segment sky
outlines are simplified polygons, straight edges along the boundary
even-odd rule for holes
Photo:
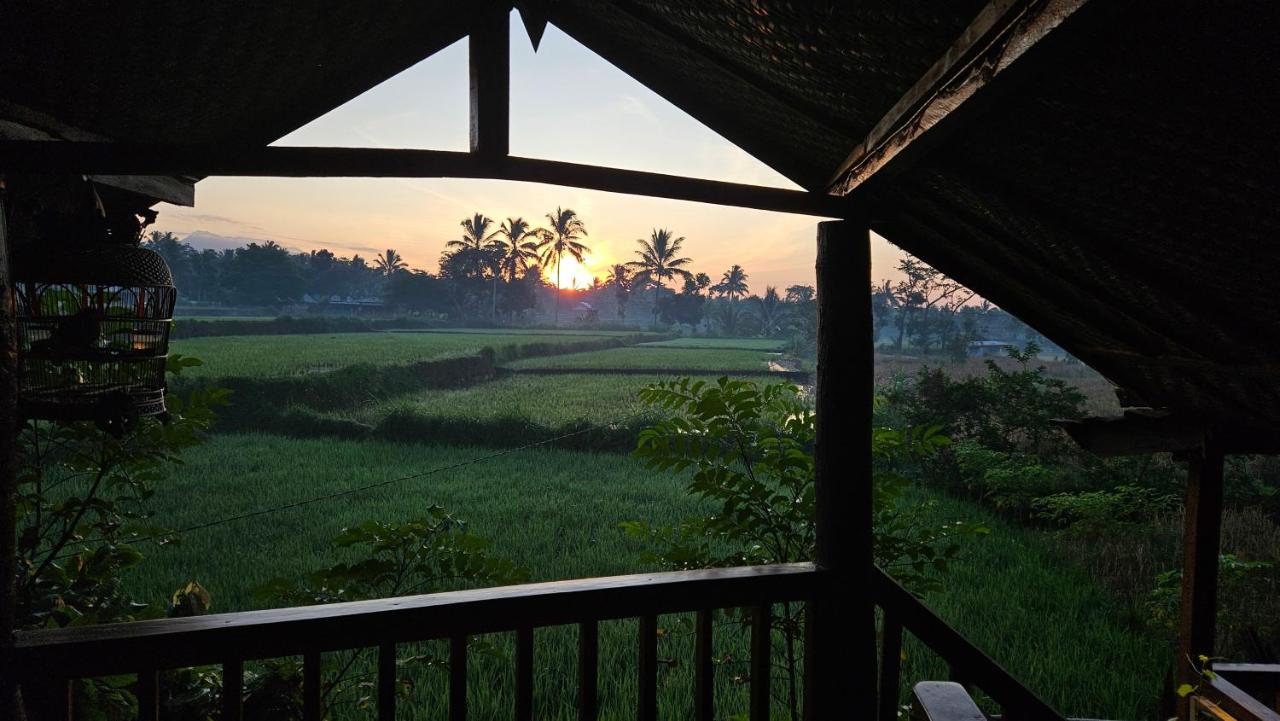
[[[573,208],[586,223],[592,252],[579,279],[603,274],[611,263],[635,260],[636,241],[663,227],[686,239],[682,253],[692,259],[691,269],[718,278],[734,263],[744,266],[753,292],[763,292],[765,287],[812,283],[817,218],[526,183],[468,179],[318,179],[217,177],[198,182],[194,209],[162,204],[154,229],[184,236],[197,231],[235,240],[270,240],[302,252],[325,247],[340,255],[370,256],[394,247],[411,266],[435,272],[444,243],[461,235],[460,221],[478,211],[497,221],[520,216],[539,224],[558,206]],[[535,55],[517,15],[513,14],[511,62],[511,154],[785,188],[795,185],[551,26]],[[467,38],[462,40],[288,135],[274,145],[397,147],[466,151],[468,144]],[[891,277],[901,252],[877,236],[872,247],[874,278]]]

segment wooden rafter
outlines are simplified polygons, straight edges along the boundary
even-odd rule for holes
[[[510,156],[490,157],[460,152],[408,149],[297,147],[169,146],[113,143],[87,143],[14,141],[0,143],[0,172],[55,172],[130,175],[192,174],[203,176],[483,178],[551,184],[612,192],[833,218],[843,218],[848,201],[825,194]]]
[[[847,195],[875,176],[906,165],[959,126],[963,117],[976,115],[990,100],[990,89],[999,77],[1002,89],[1012,85],[1010,75],[1028,75],[1035,67],[1049,64],[1056,55],[1052,48],[1043,48],[1043,42],[1079,13],[1089,0],[992,0],[939,60],[892,107],[829,179],[828,188],[836,194]]]
[[[1103,457],[1168,453],[1182,454],[1200,452],[1209,437],[1216,439],[1215,446],[1223,452],[1231,454],[1263,454],[1280,452],[1280,437],[1269,429],[1256,428],[1244,423],[1229,426],[1221,423],[1210,423],[1203,418],[1165,411],[1131,410],[1120,416],[1055,421],[1081,448]]]
[[[499,157],[509,155],[510,98],[509,76],[510,56],[510,35],[508,14],[502,5],[495,9],[479,14],[474,23],[468,46],[470,85],[470,149],[472,153],[488,157]]]

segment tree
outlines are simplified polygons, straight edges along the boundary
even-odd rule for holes
[[[446,252],[452,252],[457,263],[458,268],[466,277],[481,280],[488,273],[492,275],[493,283],[491,294],[491,316],[496,316],[498,263],[496,240],[501,230],[489,231],[495,221],[480,213],[476,213],[470,218],[464,219],[460,224],[464,231],[462,237],[446,243]]]
[[[558,325],[558,314],[560,305],[561,283],[561,261],[566,253],[581,263],[589,248],[580,240],[588,235],[585,225],[574,210],[565,208],[557,207],[554,213],[548,213],[546,217],[550,226],[545,230],[538,245],[542,267],[548,267],[554,262],[556,270],[554,325]]]
[[[658,302],[663,282],[675,278],[691,278],[692,274],[683,267],[692,262],[690,258],[678,256],[685,238],[676,236],[669,230],[654,228],[649,239],[639,239],[635,241],[642,247],[635,253],[640,257],[640,261],[631,261],[628,265],[636,269],[634,282],[641,285],[652,283],[655,287],[654,314],[658,313]]]
[[[747,280],[748,276],[740,265],[735,264],[724,273],[720,282],[711,288],[712,292],[728,298],[735,303],[738,297],[745,296],[748,291]]]
[[[973,292],[968,290],[962,285],[922,262],[911,258],[903,258],[897,268],[906,277],[893,286],[893,300],[898,309],[896,351],[901,352],[907,331],[913,320],[938,305],[965,293],[969,295],[957,307],[973,297]],[[922,338],[925,351],[929,347],[927,332]]]
[[[606,285],[611,285],[614,289],[617,306],[617,312],[619,320],[625,320],[626,305],[628,301],[632,284],[632,273],[627,264],[615,264],[610,269],[609,275],[606,281]]]
[[[236,249],[230,262],[226,285],[237,295],[235,300],[241,303],[264,306],[276,306],[297,301],[304,291],[305,283],[297,264],[286,249],[271,241],[264,244],[250,243],[245,247]]]
[[[780,298],[776,288],[768,285],[764,297],[753,297],[754,303],[752,309],[760,327],[760,336],[771,337],[780,333],[789,314],[789,309]]]
[[[449,305],[449,291],[444,280],[423,271],[405,271],[392,276],[387,283],[385,290],[385,300],[388,306],[419,312],[428,311],[445,312]]]
[[[505,275],[509,283],[514,283],[518,273],[526,273],[531,263],[536,263],[538,259],[538,240],[541,236],[540,229],[534,227],[522,218],[508,218],[494,236],[493,246],[498,256],[499,274]]]
[[[796,304],[805,304],[813,301],[816,296],[816,292],[813,286],[803,285],[793,285],[786,288],[785,294],[785,302]]]
[[[387,248],[384,253],[375,256],[375,266],[381,274],[388,278],[394,275],[395,273],[408,267],[398,252],[393,249]]]

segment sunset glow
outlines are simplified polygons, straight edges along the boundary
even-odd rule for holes
[[[559,271],[559,289],[582,289],[590,286],[596,276],[587,264],[581,263],[569,255],[565,255],[562,259]],[[546,280],[553,285],[557,283],[557,269],[553,266],[547,268],[545,272]]]

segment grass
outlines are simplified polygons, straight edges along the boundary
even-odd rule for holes
[[[514,369],[652,369],[656,371],[707,370],[743,371],[765,373],[769,371],[769,361],[776,358],[777,354],[747,350],[714,350],[690,348],[663,348],[651,347],[632,347],[529,359],[513,362],[508,367]]]
[[[663,378],[662,374],[655,372],[654,376],[573,374],[508,376],[495,381],[458,389],[433,389],[362,407],[353,411],[330,415],[373,425],[394,411],[433,416],[448,420],[487,421],[518,419],[534,425],[554,428],[575,421],[584,421],[595,424],[627,422],[651,414],[637,396],[638,390]]]
[[[435,502],[469,520],[473,531],[494,541],[494,551],[528,567],[537,581],[647,571],[639,560],[642,548],[619,532],[616,522],[630,518],[665,524],[698,512],[701,504],[685,495],[682,478],[648,471],[626,455],[528,450],[331,501],[189,533],[179,545],[145,548],[148,558],[127,582],[141,599],[159,601],[190,578],[210,588],[217,612],[261,607],[251,589],[276,576],[292,576],[345,559],[327,541],[343,526],[366,519],[405,520]],[[949,591],[929,597],[932,607],[1017,676],[1067,714],[1107,718],[1147,718],[1158,692],[1168,650],[1134,627],[1084,575],[1058,558],[1040,533],[1014,527],[964,502],[934,497],[938,521],[977,517],[993,528],[991,536],[973,540],[967,559],[952,566]],[[185,462],[152,498],[156,524],[183,527],[492,455],[492,450],[286,439],[263,435],[225,435],[187,453]],[[556,628],[539,631],[536,663],[539,718],[572,718],[576,650],[574,629]],[[634,714],[635,622],[606,623],[601,632],[603,718],[627,718]],[[479,719],[508,715],[512,697],[511,658],[476,658],[471,669],[473,715]],[[663,717],[680,718],[689,706],[691,686],[686,663],[663,673]],[[904,680],[946,677],[946,669],[917,644],[908,643]],[[443,678],[421,683],[421,702],[403,718],[427,718],[442,708]],[[745,687],[727,683],[718,691],[727,711],[745,709]],[[674,633],[659,654],[688,660],[687,639]],[[510,649],[510,637],[495,637],[499,649]],[[674,627],[677,617],[663,617],[663,627]]]
[[[516,346],[541,341],[545,335],[523,333],[372,332],[356,333],[210,337],[174,340],[171,351],[201,359],[205,364],[183,373],[195,377],[281,377],[331,370],[358,362],[385,365],[472,354],[484,347]],[[599,336],[582,334],[573,338],[584,340]]]
[[[642,347],[718,349],[723,350],[748,350],[780,352],[787,347],[787,341],[781,340],[753,338],[708,338],[686,337],[668,340],[640,343]]]

